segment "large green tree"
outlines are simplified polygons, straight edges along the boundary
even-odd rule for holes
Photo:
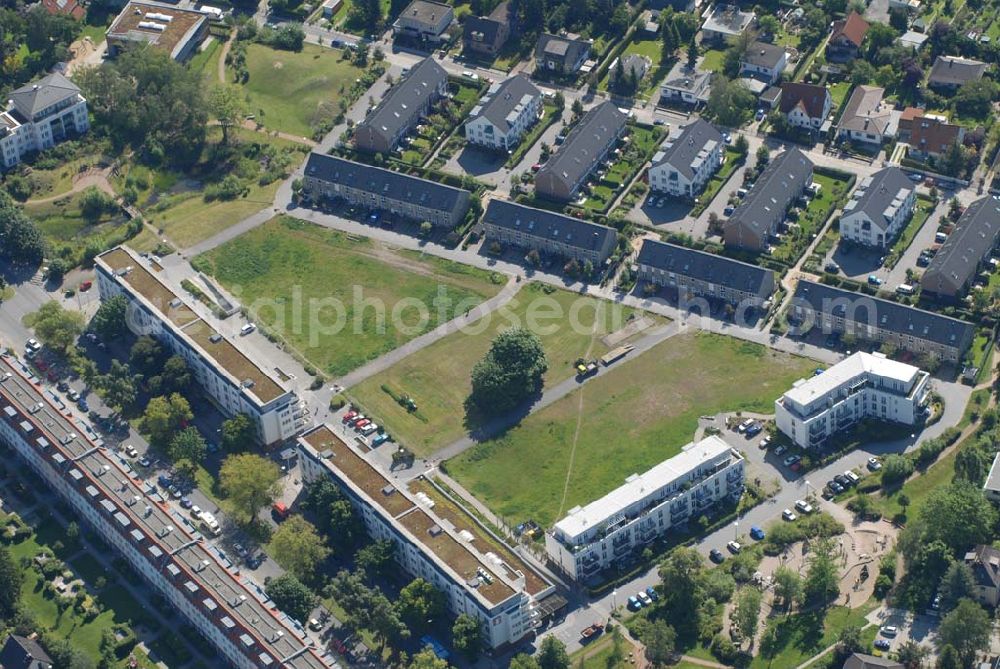
[[[544,637],[537,655],[538,662],[540,669],[569,669],[570,665],[570,659],[564,642],[552,635]]]
[[[705,115],[724,126],[739,127],[752,115],[755,103],[753,94],[746,85],[738,80],[732,80],[717,74],[713,78],[708,102],[705,107]]]
[[[0,619],[9,619],[14,613],[20,598],[23,581],[23,576],[21,571],[6,545],[0,544]]]
[[[668,620],[683,638],[688,638],[691,633],[697,630],[698,622],[697,610],[700,598],[701,582],[704,565],[701,555],[691,548],[680,547],[674,550],[661,565],[658,572],[661,580],[664,603],[663,609]]]
[[[115,295],[107,299],[103,300],[101,304],[90,323],[90,328],[105,342],[111,341],[125,334],[127,330],[127,313],[128,303],[124,295]]]
[[[828,604],[839,592],[839,573],[836,562],[833,542],[829,539],[822,539],[813,543],[803,587],[805,600],[813,604]]]
[[[305,582],[311,582],[316,579],[318,566],[331,554],[326,541],[317,531],[315,527],[301,516],[296,514],[281,523],[272,535],[270,546],[274,559],[283,567]]]
[[[505,330],[495,338],[487,355],[474,366],[472,373],[472,394],[470,399],[484,414],[493,415],[507,412],[540,390],[543,376],[549,366],[539,337],[527,329],[518,327]]]
[[[300,622],[305,624],[318,600],[315,594],[292,574],[285,573],[268,581],[265,589],[267,594],[281,610]]]
[[[52,349],[61,353],[66,353],[75,343],[84,330],[85,322],[83,315],[77,311],[64,309],[57,301],[48,301],[33,315],[31,322],[36,334],[41,342]]]
[[[440,618],[445,608],[445,601],[444,594],[425,579],[418,577],[402,588],[396,601],[397,610],[401,619],[415,632],[422,632],[427,629],[432,620]]]
[[[252,523],[261,509],[270,504],[281,494],[280,470],[274,462],[254,454],[229,455],[223,462],[220,471],[220,485],[223,492],[239,508],[246,522]]]
[[[452,634],[454,647],[471,662],[478,656],[482,648],[482,633],[479,621],[475,618],[466,613],[462,613],[457,616],[452,628]]]
[[[34,267],[40,264],[45,255],[45,242],[40,230],[35,222],[11,199],[6,190],[0,190],[0,256],[7,259],[16,264],[22,264]]]
[[[939,588],[940,598],[940,609],[942,613],[947,613],[954,609],[962,599],[972,597],[975,591],[975,581],[972,571],[964,562],[956,560],[949,567],[941,581]]]
[[[958,653],[964,667],[972,667],[978,653],[989,648],[992,627],[989,615],[979,604],[969,599],[962,599],[954,609],[942,618],[939,628],[937,642],[940,649],[946,646],[953,646]]]
[[[236,453],[245,451],[251,448],[257,441],[256,431],[253,423],[248,415],[244,413],[239,413],[223,422],[221,430],[222,437],[221,446],[227,453]]]
[[[168,396],[155,397],[149,401],[141,421],[142,429],[149,437],[150,442],[155,448],[168,449],[175,435],[189,422],[193,419],[193,414],[186,399],[179,394],[175,393]]]

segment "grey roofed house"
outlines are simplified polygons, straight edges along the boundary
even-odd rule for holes
[[[884,657],[880,657],[859,653],[854,653],[844,662],[843,669],[904,669],[902,664],[896,662]]]
[[[522,103],[526,96],[533,97],[541,95],[540,90],[523,75],[517,75],[492,86],[477,106],[470,112],[469,121],[483,115],[495,126],[505,132],[509,132],[511,125],[508,119]]]
[[[883,105],[884,88],[864,85],[859,85],[855,89],[848,101],[841,116],[837,131],[845,133],[861,133],[877,135],[880,141],[889,133],[892,120],[892,116],[889,105]]]
[[[914,185],[902,170],[894,166],[890,166],[876,172],[866,179],[867,185],[863,181],[854,192],[848,203],[844,206],[842,216],[859,212],[864,212],[871,221],[884,224],[886,218],[890,218],[894,215],[893,204],[900,196],[900,191],[910,191],[914,189]]]
[[[989,545],[978,545],[964,555],[964,562],[972,571],[976,587],[975,599],[996,607],[998,592],[1000,588],[1000,551]]]
[[[718,3],[713,6],[709,15],[701,27],[705,35],[714,38],[738,35],[747,29],[755,19],[757,15],[752,11],[744,12],[736,5]]]
[[[828,314],[838,317],[850,317],[862,323],[873,323],[881,329],[902,335],[916,337],[945,346],[964,350],[972,341],[975,328],[971,323],[869,295],[838,288],[800,278],[795,291],[793,305],[807,307],[817,314]]]
[[[633,73],[639,81],[644,77],[648,70],[651,62],[648,58],[639,54],[630,54],[623,57],[621,61],[623,70],[626,74]]]
[[[488,17],[466,16],[463,27],[463,40],[465,45],[477,51],[483,51],[489,53],[496,53],[503,46],[510,34],[515,17],[516,10],[509,1],[505,0],[496,6]]]
[[[15,109],[30,120],[40,112],[67,99],[73,98],[80,94],[80,89],[62,74],[57,72],[48,75],[37,81],[28,84],[17,89],[10,94],[10,99],[13,103]]]
[[[778,66],[782,59],[786,57],[785,47],[771,44],[765,42],[755,41],[750,46],[746,53],[742,56],[741,61],[748,64],[769,69],[773,69]]]
[[[667,146],[667,142],[653,157],[651,167],[667,164],[690,180],[695,176],[693,165],[706,146],[713,142],[718,145],[723,142],[722,134],[713,126],[702,118],[698,118],[693,122],[683,127],[679,135]]]
[[[428,57],[416,64],[407,75],[396,83],[377,106],[355,129],[355,142],[363,149],[386,152],[391,151],[402,133],[414,123],[419,115],[420,110],[426,109],[438,95],[441,88],[447,84],[447,73],[433,58]]]
[[[598,263],[604,262],[617,240],[617,231],[613,228],[549,211],[526,206],[505,200],[490,199],[483,217],[483,224],[488,227],[494,226],[542,240],[549,240],[597,254]]]
[[[672,67],[661,85],[661,97],[672,98],[680,98],[689,103],[707,102],[710,92],[710,83],[713,72],[698,69],[704,57],[699,57],[694,69],[688,67],[686,59],[682,58]]]
[[[980,265],[995,247],[1000,239],[1000,200],[992,195],[973,202],[957,221],[954,229],[934,257],[921,279],[921,285],[924,292],[932,293],[938,297],[955,298],[969,285]]]
[[[307,161],[304,174],[307,179],[313,179],[327,183],[340,184],[397,201],[413,203],[422,207],[443,212],[450,212],[470,197],[468,191],[386,169],[352,161],[343,158],[312,152]]]
[[[534,53],[536,61],[554,61],[560,64],[559,69],[565,72],[569,72],[575,67],[583,62],[591,47],[591,43],[583,40],[544,33],[539,36]]]
[[[724,235],[726,244],[739,247],[760,250],[766,249],[768,236],[773,234],[777,226],[785,216],[790,205],[800,196],[812,180],[813,164],[798,148],[791,148],[773,158],[726,223]]]
[[[607,152],[624,130],[627,118],[613,103],[606,101],[589,110],[569,133],[564,143],[536,174],[536,190],[551,197],[571,199],[583,180],[605,156]]]
[[[909,30],[897,39],[897,40],[900,45],[905,47],[920,50],[929,37],[925,34],[911,30]]]
[[[649,266],[734,290],[754,294],[764,300],[770,295],[774,287],[774,275],[772,271],[758,266],[728,258],[720,255],[653,240],[645,239],[636,261],[639,266]]]
[[[33,639],[13,634],[9,634],[0,652],[0,669],[52,669],[54,665],[53,661],[39,644]]]
[[[928,85],[942,87],[958,87],[967,82],[981,80],[988,64],[980,61],[954,56],[938,55],[928,78]]]

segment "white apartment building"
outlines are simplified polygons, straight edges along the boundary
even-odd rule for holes
[[[507,560],[495,551],[497,536],[490,543],[466,529],[458,531],[454,524],[434,511],[435,502],[424,493],[412,493],[384,475],[328,426],[324,425],[299,436],[299,460],[304,482],[328,476],[346,495],[363,521],[368,533],[374,540],[391,540],[396,546],[395,559],[411,577],[422,577],[443,593],[451,615],[467,614],[481,621],[484,644],[490,648],[516,643],[533,631],[537,617],[536,602],[554,591],[553,585],[522,561],[515,564],[512,550]]]
[[[97,282],[102,300],[121,294],[129,301],[128,326],[135,334],[152,336],[163,344],[171,353],[180,355],[185,359],[202,389],[224,415],[230,417],[240,413],[247,414],[255,424],[260,443],[268,445],[291,439],[308,420],[295,393],[286,387],[285,382],[256,364],[237,346],[202,319],[169,287],[147,267],[148,262],[126,247],[118,247],[96,257]]]
[[[507,152],[517,146],[525,132],[539,120],[542,112],[542,94],[524,75],[517,75],[502,82],[493,84],[476,107],[471,111],[469,119],[465,125],[466,139],[470,142],[490,149]]]
[[[54,73],[14,91],[5,110],[0,115],[0,155],[3,161],[3,168],[8,169],[19,163],[25,154],[44,150],[89,130],[87,102],[80,93],[80,89],[60,73]]]
[[[865,419],[871,419],[913,425],[921,418],[929,390],[929,374],[914,366],[891,360],[879,353],[857,352],[813,378],[798,380],[789,391],[775,401],[776,427],[802,448],[813,448],[823,443],[829,436],[847,429]]]
[[[0,439],[66,503],[176,611],[218,651],[218,665],[240,669],[328,669],[334,666],[333,658],[307,638],[301,624],[282,613],[266,595],[263,588],[241,572],[217,549],[208,545],[186,515],[168,505],[155,487],[139,478],[124,460],[108,449],[84,420],[71,418],[72,412],[52,390],[45,390],[15,358],[0,356]]]
[[[916,200],[916,189],[905,173],[897,167],[890,166],[864,178],[853,192],[850,200],[844,207],[840,223],[840,230],[842,238],[862,245],[886,249],[890,246],[912,215]]]
[[[546,550],[551,561],[573,580],[585,580],[602,570],[623,561],[672,527],[693,520],[719,502],[738,499],[744,488],[744,458],[718,436],[712,435],[698,442],[686,445],[680,453],[642,474],[632,474],[622,486],[584,507],[575,507],[546,534]]]
[[[724,142],[721,133],[706,121],[699,119],[684,127],[677,135],[669,136],[654,156],[648,173],[649,185],[652,190],[676,196],[692,198],[702,191],[707,182],[723,164]]]

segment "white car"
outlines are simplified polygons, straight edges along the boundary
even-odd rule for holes
[[[872,457],[868,459],[867,465],[869,470],[873,471],[877,471],[881,469],[882,465],[880,461],[876,457]]]
[[[797,520],[797,515],[790,509],[784,509],[782,513],[782,518],[787,521],[791,522]]]
[[[883,636],[890,637],[895,637],[898,632],[898,628],[893,625],[890,625],[881,627],[880,632]]]
[[[735,541],[731,541],[727,543],[727,547],[730,552],[734,554],[739,554],[742,548],[741,544]]]
[[[253,332],[257,327],[253,324],[248,323],[241,328],[240,333],[241,336],[246,336]]]
[[[124,450],[127,456],[131,458],[135,458],[138,457],[138,453],[134,446],[130,444],[126,445]]]
[[[639,591],[636,596],[642,602],[643,606],[651,606],[653,602],[650,596],[644,591]]]
[[[42,347],[40,343],[34,338],[29,338],[24,346],[27,351],[35,352],[39,351]]]
[[[804,500],[797,500],[794,507],[804,514],[808,514],[813,511],[813,507],[809,503]]]
[[[202,513],[202,511],[198,505],[191,506],[190,513],[191,517],[196,520],[200,520]]]

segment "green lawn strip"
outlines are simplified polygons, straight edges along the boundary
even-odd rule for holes
[[[543,115],[535,125],[522,137],[521,141],[511,154],[505,163],[505,167],[510,169],[518,165],[527,152],[544,132],[547,129],[553,124],[559,121],[561,117],[561,111],[551,104],[543,104]]]
[[[458,332],[445,337],[350,390],[349,395],[406,446],[423,456],[460,438],[468,429],[461,419],[464,414],[463,405],[471,390],[470,376],[472,367],[483,357],[495,335],[513,324],[529,325],[529,313],[540,313],[550,308],[563,318],[538,321],[544,328],[536,328],[546,352],[549,369],[545,377],[545,386],[552,386],[575,374],[572,364],[589,350],[591,357],[598,357],[610,350],[599,338],[623,327],[634,310],[617,306],[609,302],[561,290],[552,291],[535,282],[523,287],[512,303],[478,321],[468,333]],[[383,390],[384,385],[397,395],[409,395],[418,404],[418,415],[409,412]],[[579,332],[570,326],[566,317],[572,313],[578,313]],[[666,322],[661,318],[646,314],[657,326]],[[593,343],[591,333],[595,322],[599,324]],[[596,315],[597,308],[603,310],[601,316]]]
[[[774,618],[768,622],[768,626],[777,629],[776,641],[773,647],[763,642],[757,654],[750,665],[751,669],[782,668],[795,667],[837,642],[840,632],[850,625],[866,625],[864,617],[876,606],[870,602],[857,609],[850,609],[840,606],[803,613],[799,612]]]
[[[934,201],[929,197],[922,195],[918,195],[912,216],[895,243],[894,243],[885,263],[888,268],[893,268],[903,256],[915,237],[926,222],[935,207]]]
[[[177,245],[187,247],[209,238],[264,208],[272,207],[275,194],[283,178],[301,162],[302,154],[309,150],[304,145],[240,128],[230,129],[230,142],[235,148],[222,159],[215,158],[222,137],[219,128],[210,128],[206,145],[198,162],[183,173],[164,168],[152,169],[144,165],[129,165],[115,181],[115,187],[120,190],[129,182],[138,189],[139,197],[137,204],[150,224]],[[206,199],[206,190],[217,186],[230,175],[238,177],[244,190],[243,194],[231,199]],[[266,171],[260,161],[262,151],[272,155],[270,166]],[[270,183],[261,185],[262,178]]]
[[[195,259],[198,268],[211,273],[226,287],[234,291],[271,335],[281,337],[318,368],[336,377],[394,349],[496,294],[500,287],[489,272],[453,263],[422,259],[412,254],[403,254],[366,239],[356,238],[288,217],[279,217]],[[425,312],[406,304],[415,299]]]
[[[583,205],[586,210],[594,212],[603,212],[608,209],[623,187],[627,186],[652,156],[662,137],[662,131],[656,128],[635,125],[630,127],[629,132],[630,141],[627,146],[622,146],[622,155],[607,171],[605,175],[593,186]],[[633,154],[628,159],[625,154]]]
[[[620,486],[628,475],[646,470],[672,456],[693,437],[699,416],[724,411],[773,411],[773,400],[816,365],[814,361],[772,351],[765,347],[722,336],[701,333],[677,335],[638,357],[619,363],[616,370],[591,380],[584,388],[535,413],[502,436],[480,444],[447,463],[448,472],[511,525],[532,518],[546,528],[555,521],[560,510],[587,503]],[[578,436],[565,504],[561,504],[574,437]]]
[[[824,174],[814,174],[813,182],[822,185],[819,194],[811,199],[808,204],[800,213],[796,222],[799,227],[799,231],[789,231],[780,245],[773,250],[772,257],[783,262],[794,263],[804,251],[813,235],[817,233],[827,219],[831,210],[831,205],[835,209],[840,206],[847,194],[846,181]],[[834,193],[836,185],[839,192]]]
[[[710,49],[704,53],[704,59],[700,66],[701,70],[716,72],[721,72],[723,69],[725,56],[725,52],[723,50],[715,49]]]
[[[188,63],[188,68],[193,71],[200,73],[202,80],[209,88],[219,85],[218,76],[218,60],[221,54],[224,43],[224,39],[214,38],[206,44],[203,49],[197,52]]]
[[[829,88],[832,101],[832,109],[837,110],[842,105],[851,86],[850,81],[845,81],[832,84]]]
[[[696,218],[707,208],[730,178],[733,172],[742,164],[740,160],[742,156],[732,149],[727,149],[724,154],[725,161],[718,171],[714,174],[698,197],[698,201],[692,209],[689,215]]]
[[[249,78],[244,88],[248,95],[250,112],[257,115],[257,121],[269,128],[305,137],[312,136],[312,121],[322,105],[331,105],[335,111],[340,99],[348,99],[350,89],[364,71],[340,57],[343,51],[305,44],[301,52],[276,50],[264,45],[253,43],[247,46],[246,62]]]

